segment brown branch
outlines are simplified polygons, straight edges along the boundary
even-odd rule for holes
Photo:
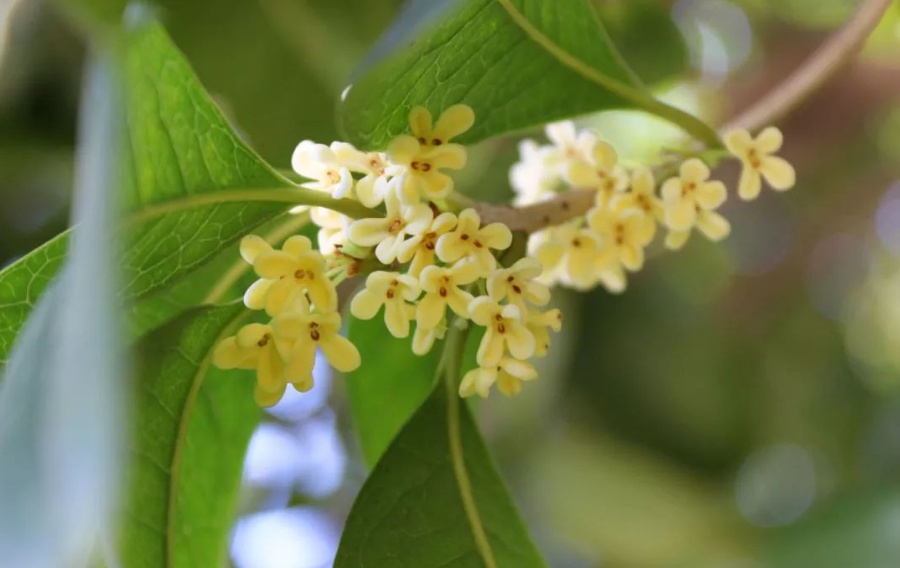
[[[738,127],[753,131],[777,121],[792,111],[821,87],[858,53],[867,37],[876,26],[893,0],[865,0],[844,26],[837,30],[788,78],[761,98],[758,102],[728,122],[719,132],[725,132],[732,128]],[[472,204],[479,213],[484,223],[500,221],[514,231],[534,232],[550,226],[560,224],[583,215],[594,205],[596,191],[587,189],[574,189],[543,202],[521,207],[501,206],[485,203]]]
[[[730,120],[720,131],[725,132],[733,128],[742,128],[753,131],[776,122],[788,114],[820,88],[857,54],[890,5],[893,0],[868,0],[863,2],[850,19],[827,39],[794,73],[749,108]]]

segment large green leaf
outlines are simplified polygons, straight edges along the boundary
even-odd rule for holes
[[[399,434],[379,461],[359,494],[348,518],[334,565],[338,568],[401,568],[427,566],[451,568],[528,568],[545,567],[500,477],[467,407],[441,383]]]
[[[120,549],[122,564],[130,568],[189,567],[222,566],[230,527],[234,519],[245,448],[261,414],[253,399],[253,379],[233,371],[223,372],[210,368],[211,353],[218,340],[232,332],[246,311],[241,304],[196,308],[147,335],[138,346],[139,371],[137,377],[135,439],[132,447],[133,461],[125,504]]]
[[[413,2],[382,41],[345,91],[340,113],[343,129],[352,142],[367,148],[384,148],[393,136],[406,131],[409,107],[422,104],[435,113],[455,103],[466,103],[475,110],[476,125],[460,139],[470,143],[496,135],[587,112],[620,108],[639,108],[672,120],[713,146],[720,145],[714,131],[693,117],[659,102],[646,91],[615,50],[588,0],[445,0],[438,3]]]
[[[127,141],[122,159],[130,177],[121,187],[125,216],[120,226],[126,245],[121,262],[126,274],[121,294],[135,303],[156,295],[206,264],[243,235],[297,203],[320,203],[328,195],[297,187],[263,162],[237,135],[204,90],[193,71],[159,24],[136,17],[124,41]],[[39,293],[58,269],[68,244],[67,232],[0,272],[0,365],[4,364],[8,350]],[[341,200],[336,204],[359,216],[367,212],[357,203]]]
[[[397,339],[387,334],[383,320],[379,318],[366,321],[350,318],[348,337],[359,349],[363,363],[356,371],[347,374],[346,385],[353,422],[365,460],[371,466],[375,464],[404,425],[425,400],[432,389],[433,382],[441,350],[437,345],[425,356],[416,356],[411,349],[411,339]]]

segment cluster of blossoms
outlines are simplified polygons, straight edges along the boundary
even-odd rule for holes
[[[340,332],[337,285],[350,276],[366,273],[365,286],[351,299],[350,312],[358,319],[372,319],[382,312],[387,331],[396,338],[412,337],[412,351],[419,356],[429,352],[450,328],[483,327],[475,367],[462,377],[459,395],[487,397],[493,385],[506,395],[519,393],[523,383],[538,376],[529,359],[547,354],[551,332],[561,329],[560,310],[544,308],[550,301],[549,285],[560,283],[584,290],[601,283],[615,293],[626,287],[626,272],[639,270],[644,265],[645,251],[662,225],[666,229],[665,245],[672,250],[683,246],[695,228],[714,241],[726,237],[730,223],[716,211],[728,196],[724,183],[710,179],[710,170],[701,159],[689,158],[678,167],[678,174],[658,184],[649,168],[624,169],[614,148],[591,132],[577,132],[571,121],[549,125],[545,131],[552,143],[541,147],[529,139],[521,143],[521,159],[509,172],[517,206],[538,203],[569,187],[595,191],[592,208],[564,223],[530,235],[528,256],[499,264],[497,255],[511,246],[513,234],[502,222],[483,224],[476,209],[455,210],[449,203],[454,181],[445,171],[465,167],[467,149],[451,141],[474,124],[473,110],[463,104],[449,107],[434,124],[430,112],[417,106],[409,114],[410,133],[393,138],[385,153],[360,151],[348,143],[335,142],[328,146],[305,140],[297,146],[291,162],[296,172],[310,180],[302,186],[383,211],[383,215],[355,220],[331,209],[312,207],[309,218],[319,227],[317,249],[307,237],[293,235],[277,251],[257,235],[244,237],[239,252],[259,278],[243,295],[246,307],[266,313],[268,323],[249,323],[217,346],[213,363],[222,368],[254,369],[257,374],[256,399],[263,406],[279,401],[289,383],[302,392],[312,387],[316,349],[320,349],[336,369],[347,372],[360,366],[360,352]],[[786,190],[794,184],[794,169],[774,154],[783,143],[780,131],[767,127],[755,138],[740,129],[725,135],[725,146],[743,165],[737,195],[746,200],[758,197],[763,179],[776,190]]]
[[[701,159],[691,158],[680,164],[678,175],[664,180],[658,188],[653,173],[644,166],[630,170],[621,165],[615,148],[589,131],[578,132],[571,121],[547,125],[546,132],[551,144],[541,146],[529,139],[520,144],[520,161],[510,169],[510,182],[516,194],[515,203],[523,206],[552,198],[558,191],[576,188],[596,190],[593,207],[581,218],[531,234],[528,249],[543,265],[546,270],[539,279],[546,284],[561,284],[583,290],[602,284],[611,292],[621,292],[626,287],[626,272],[640,270],[644,263],[644,251],[657,233],[660,225],[666,229],[665,246],[675,251],[684,245],[695,228],[713,241],[722,240],[730,231],[730,223],[716,211],[726,201],[727,191],[723,182],[710,179],[710,170]],[[743,163],[737,194],[744,200],[753,200],[759,195],[763,179],[775,190],[786,190],[794,185],[795,173],[789,163],[774,154],[782,145],[782,135],[778,129],[769,126],[754,139],[746,130],[733,130],[724,139],[728,151]]]
[[[504,394],[517,394],[523,382],[538,376],[529,358],[546,355],[550,332],[561,329],[561,314],[557,309],[542,310],[551,298],[547,285],[537,281],[543,270],[535,258],[520,258],[508,267],[500,266],[495,255],[511,246],[512,232],[502,223],[483,224],[475,209],[451,210],[446,201],[453,189],[453,180],[444,170],[462,169],[466,161],[466,148],[450,141],[473,126],[474,114],[467,105],[450,106],[433,124],[429,111],[417,106],[409,114],[410,134],[393,138],[385,153],[365,153],[342,141],[327,146],[304,140],[296,149],[291,162],[296,172],[311,180],[303,186],[338,197],[356,200],[370,208],[383,207],[384,216],[355,220],[329,209],[314,207],[308,213],[319,229],[317,251],[307,237],[293,236],[277,251],[257,236],[248,236],[241,242],[241,254],[259,277],[243,296],[247,308],[264,311],[271,320],[266,324],[250,323],[219,344],[213,358],[218,367],[254,369],[257,373],[256,400],[264,406],[279,401],[289,383],[302,392],[311,388],[315,351],[318,346],[336,369],[349,372],[360,365],[360,355],[352,343],[338,334],[341,324],[337,303],[336,284],[358,273],[365,259],[378,268],[369,272],[364,287],[351,299],[350,312],[359,319],[372,319],[382,310],[386,328],[396,338],[412,337],[412,351],[419,355],[426,354],[451,326],[466,327],[470,323],[485,328],[476,357],[478,367],[464,375],[459,391],[462,396],[487,396],[494,384]]]

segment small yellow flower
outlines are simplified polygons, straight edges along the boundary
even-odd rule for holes
[[[577,131],[573,121],[562,121],[548,124],[545,128],[545,133],[552,143],[551,150],[547,158],[548,164],[560,168],[564,173],[569,164],[575,161],[590,161],[594,148],[598,141],[597,136],[588,130]]]
[[[496,383],[501,393],[507,396],[511,396],[520,393],[522,386],[522,382],[536,379],[538,374],[534,367],[529,362],[503,356],[496,366],[488,367],[478,367],[466,373],[459,387],[459,396],[467,397],[477,394],[484,399],[489,395],[491,387]]]
[[[542,357],[546,355],[548,351],[550,343],[550,336],[549,331],[560,332],[562,325],[562,312],[558,309],[553,309],[542,312],[534,309],[526,311],[525,320],[526,327],[531,331],[535,338],[536,343],[535,356]]]
[[[332,366],[340,372],[349,372],[359,367],[361,360],[359,352],[353,343],[338,333],[341,327],[341,316],[335,311],[311,313],[305,310],[293,310],[280,315],[273,320],[272,325],[278,337],[293,341],[292,346],[285,357],[284,379],[292,384],[299,391],[304,392],[313,387],[312,371],[314,366],[316,349],[320,348]]]
[[[293,345],[284,338],[276,334],[271,326],[258,323],[251,323],[241,328],[235,336],[224,339],[217,345],[213,355],[213,362],[216,367],[223,369],[242,369],[255,370],[257,374],[257,382],[254,395],[257,403],[263,406],[273,406],[282,396],[286,387],[284,358]]]
[[[651,218],[661,222],[664,218],[662,201],[656,196],[654,177],[650,169],[644,168],[633,171],[629,189],[625,194],[613,196],[611,206],[625,208],[633,207],[638,208]],[[655,234],[655,223],[654,225],[654,236]]]
[[[366,320],[374,318],[383,305],[385,309],[384,317],[386,326],[392,335],[399,338],[408,337],[410,329],[410,321],[414,316],[415,310],[414,306],[408,303],[416,300],[420,293],[420,287],[417,279],[408,275],[384,271],[375,271],[367,277],[365,288],[357,293],[351,302],[350,311],[357,318]]]
[[[693,158],[684,162],[680,168],[680,177],[669,179],[663,183],[661,191],[664,207],[664,217],[666,225],[674,231],[682,231],[690,229],[697,223],[698,215],[701,211],[712,211],[718,208],[726,199],[726,190],[724,184],[718,181],[708,181],[710,170],[702,161]]]
[[[288,309],[297,301],[305,301],[304,294],[308,295],[310,300],[320,310],[326,311],[336,309],[337,299],[335,288],[325,275],[325,261],[321,254],[313,249],[310,240],[304,236],[296,235],[286,240],[281,250],[263,250],[256,236],[245,237],[241,247],[243,257],[253,259],[252,265],[260,280],[252,284],[245,295],[245,304],[252,309],[265,309],[272,317]]]
[[[453,179],[440,170],[445,169],[462,169],[466,162],[466,152],[464,146],[450,143],[423,149],[415,137],[407,135],[402,135],[393,139],[388,148],[388,155],[392,163],[404,167],[397,180],[395,188],[404,203],[417,203],[422,197],[431,201],[443,199],[449,195],[453,188]]]
[[[387,195],[391,190],[391,167],[387,159],[386,154],[377,152],[363,152],[346,142],[334,142],[331,146],[333,152],[339,162],[345,165],[352,172],[364,175],[356,181],[355,192],[357,198],[364,206],[372,208],[382,203]]]
[[[486,328],[485,332],[476,355],[476,360],[481,367],[496,367],[506,351],[517,359],[527,359],[533,355],[536,347],[534,336],[523,323],[520,309],[514,304],[501,305],[486,295],[473,299],[469,307],[470,316],[473,322]]]
[[[544,268],[546,277],[551,281],[558,281],[580,290],[586,290],[596,285],[604,268],[613,264],[614,260],[611,248],[604,246],[601,237],[590,229],[582,228],[572,223],[552,228],[543,243],[537,246],[534,254]]]
[[[544,284],[534,280],[541,275],[543,270],[541,264],[536,258],[525,257],[515,262],[510,268],[502,268],[495,271],[487,278],[487,290],[490,297],[499,302],[506,298],[511,303],[516,304],[524,312],[528,303],[539,306],[546,305],[550,299],[550,289]]]
[[[627,174],[623,168],[617,166],[618,157],[614,148],[609,144],[603,141],[597,141],[592,150],[590,161],[580,160],[571,162],[566,171],[566,178],[572,185],[589,188],[594,188],[598,189],[597,204],[604,205],[614,194],[622,192],[628,188],[629,182]]]
[[[598,207],[589,211],[587,215],[588,227],[600,236],[605,247],[612,250],[614,261],[621,264],[630,271],[638,271],[644,264],[644,249],[651,241],[656,229],[656,221],[638,208],[629,207],[627,202],[612,202],[606,207]]]
[[[313,181],[301,184],[304,187],[329,193],[338,198],[350,196],[353,185],[353,178],[348,168],[341,164],[330,147],[305,140],[296,147],[292,157],[292,167],[300,175]]]
[[[724,140],[727,149],[743,163],[738,189],[739,196],[746,201],[754,199],[760,194],[762,178],[775,190],[783,191],[791,188],[796,183],[795,169],[784,159],[773,154],[782,147],[783,139],[781,131],[774,127],[766,127],[755,140],[748,131],[741,129],[732,130],[725,135]]]
[[[519,150],[520,160],[511,166],[509,173],[509,182],[516,195],[513,201],[513,205],[520,206],[536,203],[554,196],[556,187],[560,184],[561,175],[552,164],[552,153],[555,149],[550,146],[539,146],[534,140],[526,139],[519,142]]]
[[[428,110],[420,106],[412,107],[409,116],[409,124],[413,135],[422,147],[437,147],[446,144],[453,138],[469,130],[475,122],[475,116],[472,108],[464,104],[458,104],[447,108],[441,113],[436,124],[432,128],[432,115]]]
[[[439,237],[436,248],[437,255],[443,262],[452,263],[462,258],[474,260],[484,272],[492,270],[496,267],[496,260],[490,250],[504,250],[512,244],[512,234],[508,227],[498,222],[481,227],[480,217],[474,209],[465,209],[459,215],[457,225],[454,230]]]
[[[397,260],[402,263],[406,263],[412,261],[407,272],[413,276],[418,276],[424,268],[435,263],[435,252],[437,240],[443,235],[453,230],[457,223],[457,217],[453,213],[444,212],[433,219],[430,226],[421,233],[410,237],[400,245],[397,255]]]
[[[398,197],[391,192],[385,200],[386,210],[386,216],[382,218],[370,218],[357,220],[350,224],[347,233],[350,240],[361,246],[375,246],[375,254],[379,261],[385,264],[390,264],[396,259],[406,237],[420,235],[431,225],[433,218],[433,212],[429,206],[423,203],[411,205],[403,205]]]
[[[473,299],[473,295],[459,288],[473,282],[481,276],[481,271],[476,264],[468,261],[461,261],[449,267],[428,266],[421,273],[419,277],[421,288],[425,293],[422,299],[418,302],[416,310],[416,319],[419,326],[429,329],[437,327],[444,318],[445,312],[447,307],[464,319],[469,317],[468,307]]]
[[[696,226],[709,240],[718,241],[724,239],[730,232],[730,223],[722,216],[714,211],[701,210],[697,212]],[[677,250],[683,247],[689,238],[691,233],[690,229],[682,231],[670,230],[666,238],[665,243],[666,247],[671,250]]]

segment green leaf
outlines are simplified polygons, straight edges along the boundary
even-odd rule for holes
[[[588,0],[545,1],[541,0],[446,0],[438,4],[414,3],[388,33],[347,89],[340,111],[343,129],[351,141],[364,148],[384,148],[392,137],[407,131],[407,115],[412,105],[425,105],[434,114],[455,103],[469,104],[477,114],[474,127],[459,140],[469,143],[562,118],[606,109],[635,108],[651,112],[674,122],[712,147],[721,146],[715,131],[696,118],[656,100],[644,88],[614,48]]]
[[[400,433],[377,464],[360,492],[348,518],[334,564],[335,568],[391,568],[427,566],[487,568],[524,567],[545,567],[500,477],[467,407],[441,383]]]
[[[0,369],[4,368],[15,339],[37,301],[63,263],[68,245],[68,231],[52,239],[12,264],[0,271]]]
[[[210,367],[212,349],[220,339],[232,333],[246,311],[241,304],[196,308],[151,333],[138,344],[139,371],[137,375],[135,439],[131,451],[134,458],[125,499],[120,548],[122,565],[131,568],[222,566],[229,532],[234,519],[245,448],[261,414],[253,399],[253,379],[233,371],[223,372]]]
[[[360,351],[363,363],[356,371],[346,374],[346,386],[353,423],[366,462],[370,467],[375,464],[404,425],[425,400],[431,391],[440,354],[439,346],[435,346],[428,355],[419,357],[412,352],[410,339],[396,339],[387,333],[383,321],[379,318],[366,321],[350,317],[348,336]]]
[[[100,542],[111,533],[111,517],[123,467],[121,458],[124,358],[124,345],[115,298],[117,267],[115,262],[117,243],[112,239],[121,173],[118,167],[121,144],[122,112],[119,71],[111,46],[105,44],[92,50],[85,82],[79,131],[73,219],[83,227],[72,240],[70,257],[50,291],[43,295],[10,355],[0,393],[0,503],[4,504],[0,521],[0,545],[4,563],[13,566],[83,566]],[[59,259],[46,251],[27,258],[12,273],[41,288],[47,283],[34,275]]]

